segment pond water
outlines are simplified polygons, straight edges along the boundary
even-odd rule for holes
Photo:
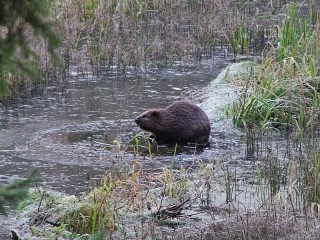
[[[102,148],[113,144],[114,139],[126,139],[140,131],[133,119],[143,111],[153,107],[165,107],[175,100],[192,97],[198,91],[206,87],[229,62],[222,58],[215,58],[215,61],[203,62],[199,67],[179,67],[151,72],[146,75],[137,75],[128,73],[127,77],[101,76],[97,77],[88,75],[85,77],[71,74],[64,86],[51,89],[48,95],[32,98],[4,107],[0,110],[0,184],[5,183],[14,178],[23,178],[28,176],[33,169],[37,169],[41,179],[40,184],[56,190],[78,195],[83,192],[89,191],[105,170],[132,161],[134,154],[124,153],[119,161],[119,152],[115,153],[108,148],[101,152]],[[220,127],[213,122],[212,142],[210,147],[195,153],[204,161],[208,161],[218,152],[235,152],[229,150],[240,145],[240,137],[227,131],[219,131]],[[151,171],[156,171],[163,166],[172,164],[173,148],[162,146],[163,151],[150,161],[146,159],[144,165]],[[192,164],[195,152],[193,148],[186,147],[181,149],[176,157],[175,164],[187,166]],[[0,218],[2,225],[2,235],[7,236],[7,228],[11,223]],[[243,155],[236,154],[240,159]]]

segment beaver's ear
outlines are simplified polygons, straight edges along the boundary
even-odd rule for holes
[[[152,111],[152,116],[154,117],[158,117],[159,116],[159,112],[157,111]]]

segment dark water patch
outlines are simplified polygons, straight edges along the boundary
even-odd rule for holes
[[[93,132],[85,131],[87,132],[79,132],[61,133],[57,134],[63,139],[64,139],[66,143],[74,143],[86,141],[91,141],[89,140],[94,139],[105,140],[103,135],[104,135],[104,133],[103,131]],[[107,136],[105,137],[106,139],[107,137]]]

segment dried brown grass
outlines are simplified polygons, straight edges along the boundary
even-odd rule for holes
[[[52,24],[53,29],[62,40],[62,45],[57,51],[64,64],[64,69],[57,68],[46,49],[46,41],[36,36],[30,31],[27,35],[33,50],[39,55],[35,62],[39,66],[41,74],[35,77],[38,81],[26,77],[23,73],[12,73],[11,85],[14,92],[19,92],[25,85],[30,89],[42,89],[44,85],[53,80],[63,78],[67,72],[81,73],[86,72],[97,74],[109,71],[126,72],[127,67],[133,67],[140,72],[147,72],[151,62],[153,67],[165,67],[177,63],[195,63],[204,58],[212,58],[216,55],[227,53],[231,55],[239,52],[233,48],[238,48],[236,39],[239,28],[245,29],[244,35],[253,50],[261,41],[260,32],[272,25],[271,12],[275,14],[280,11],[282,5],[287,1],[281,1],[274,4],[231,0],[226,2],[221,0],[191,1],[172,0],[174,1],[159,0],[155,1],[147,0],[132,1],[116,0],[107,1],[101,0],[69,0],[65,1],[59,0],[54,0],[51,5],[49,20]]]
[[[64,42],[61,52],[67,58],[66,62],[76,67],[77,71],[87,71],[93,68],[98,70],[101,65],[114,66],[124,69],[128,66],[140,67],[151,61],[161,65],[170,65],[176,60],[188,61],[193,60],[199,60],[205,53],[213,51],[223,40],[225,47],[229,45],[226,37],[243,25],[253,31],[258,31],[258,11],[251,11],[259,7],[254,3],[239,4],[235,1],[228,1],[214,0],[185,2],[180,0],[168,1],[153,1],[149,0],[143,1],[103,1],[99,0],[83,1],[74,0],[58,1],[53,2],[51,18],[57,22],[54,27]],[[260,9],[266,6],[260,5]]]

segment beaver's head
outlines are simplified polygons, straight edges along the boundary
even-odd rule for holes
[[[162,110],[160,109],[151,109],[147,111],[138,116],[135,120],[136,124],[142,129],[146,131],[150,132],[155,135],[161,128],[161,118],[162,120],[161,114]]]

